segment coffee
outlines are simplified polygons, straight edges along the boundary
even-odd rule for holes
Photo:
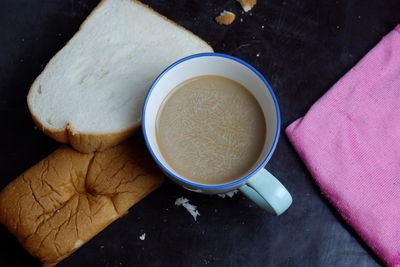
[[[248,89],[237,82],[221,76],[205,75],[190,79],[176,86],[167,96],[162,103],[157,115],[156,126],[156,135],[161,154],[172,169],[179,175],[193,182],[204,184],[221,184],[233,181],[243,176],[253,167],[260,156],[264,145],[266,134],[266,125],[263,112],[258,102]]]

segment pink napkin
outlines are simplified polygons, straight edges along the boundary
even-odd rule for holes
[[[304,117],[300,118],[287,127],[286,134],[324,194],[344,218],[387,265],[400,267],[400,24],[395,29],[383,38],[363,59],[344,76],[322,97],[310,109]]]

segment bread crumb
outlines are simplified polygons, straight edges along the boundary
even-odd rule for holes
[[[197,221],[197,216],[200,216],[200,214],[197,210],[197,206],[190,204],[188,199],[183,197],[179,197],[175,202],[176,207],[177,206],[181,206],[181,205],[191,214],[195,221]]]
[[[139,236],[139,239],[143,241],[144,241],[146,237],[146,233],[143,233],[143,234]]]
[[[256,5],[257,1],[258,0],[237,0],[241,5],[244,11],[247,12],[249,11]]]
[[[219,197],[224,198],[227,196],[231,198],[236,194],[238,193],[238,190],[233,190],[235,191],[231,191],[226,193],[218,194]]]
[[[74,245],[74,248],[78,248],[82,246],[83,245],[83,241],[81,240],[77,240]]]
[[[223,25],[230,25],[235,20],[236,16],[233,12],[228,11],[224,10],[224,11],[220,13],[220,15],[215,18],[216,22]]]

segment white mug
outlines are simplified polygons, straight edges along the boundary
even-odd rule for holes
[[[263,168],[270,159],[278,142],[280,129],[280,114],[277,101],[271,87],[267,81],[254,67],[239,59],[228,55],[216,53],[203,53],[186,57],[174,63],[166,69],[155,79],[148,92],[144,102],[142,117],[142,128],[145,141],[150,152],[156,162],[168,177],[185,188],[192,191],[209,194],[216,194],[225,193],[237,189],[262,208],[275,215],[281,215],[292,204],[292,197],[283,185],[271,174]],[[176,86],[191,78],[203,75],[216,75],[225,77],[240,83],[252,93],[258,101],[263,111],[267,127],[266,140],[261,154],[253,168],[248,170],[247,174],[232,181],[224,184],[212,185],[195,183],[176,173],[169,165],[161,154],[156,138],[156,119],[158,111],[163,101]]]

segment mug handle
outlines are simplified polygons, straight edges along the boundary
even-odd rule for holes
[[[273,175],[263,168],[247,180],[246,184],[242,185],[239,189],[244,195],[255,203],[260,207],[273,215],[280,215],[287,210],[292,203],[292,198],[290,194],[284,186]]]

